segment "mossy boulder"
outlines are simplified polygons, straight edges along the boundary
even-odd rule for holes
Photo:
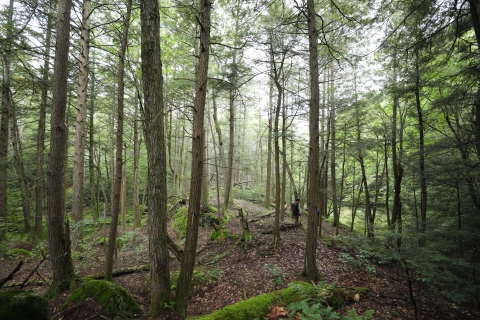
[[[240,320],[261,318],[268,314],[270,308],[278,303],[283,305],[287,305],[291,303],[300,301],[305,299],[305,294],[311,295],[311,299],[316,297],[316,291],[313,285],[303,282],[295,282],[285,289],[256,296],[250,299],[239,302],[235,304],[216,311],[212,314],[191,318],[197,320],[222,320],[226,319],[233,320]]]
[[[137,303],[134,300],[127,292],[127,291],[120,286],[114,283],[102,280],[88,280],[80,287],[73,292],[66,302],[62,305],[62,309],[65,309],[71,302],[84,300],[88,298],[92,298],[99,304],[100,304],[107,314],[112,317],[133,315],[140,312],[141,310]]]
[[[44,298],[37,295],[30,291],[16,289],[3,292],[0,292],[0,319],[30,320],[48,320],[49,308],[48,303]]]

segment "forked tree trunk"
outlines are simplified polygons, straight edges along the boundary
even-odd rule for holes
[[[184,258],[182,262],[177,287],[175,302],[175,309],[181,316],[185,317],[187,312],[188,298],[195,263],[195,259],[198,236],[199,213],[200,209],[202,178],[203,165],[204,131],[204,116],[207,87],[208,66],[210,46],[210,18],[211,4],[210,0],[199,0],[199,5],[198,7],[200,15],[198,18],[199,26],[199,38],[198,61],[196,67],[196,81],[193,122],[192,157],[190,192],[186,238],[185,243]]]

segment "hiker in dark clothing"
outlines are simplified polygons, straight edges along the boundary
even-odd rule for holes
[[[300,204],[300,199],[297,198],[295,202],[293,203],[291,207],[292,211],[292,216],[295,220],[295,223],[298,224],[300,213],[299,202]]]

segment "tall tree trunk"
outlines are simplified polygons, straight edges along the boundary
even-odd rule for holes
[[[53,24],[53,10],[49,9],[49,13],[47,20],[47,28],[45,36],[45,51],[44,55],[45,59],[42,71],[41,98],[39,109],[39,115],[37,132],[36,169],[35,198],[35,234],[38,239],[43,239],[43,221],[45,197],[44,157],[45,147],[46,115],[48,93],[50,86],[49,74],[50,72],[50,55],[51,39]]]
[[[18,182],[19,183],[22,201],[22,209],[24,221],[24,229],[30,239],[31,236],[30,208],[30,197],[28,191],[27,183],[26,179],[22,154],[22,146],[21,141],[20,130],[18,127],[18,122],[16,117],[16,113],[13,106],[13,101],[10,96],[9,111],[10,121],[11,125],[12,143],[12,147],[14,154],[14,166]]]
[[[419,172],[420,176],[421,198],[421,211],[420,209],[421,220],[419,245],[424,248],[426,244],[426,231],[427,197],[427,190],[425,168],[425,151],[423,115],[422,110],[420,98],[420,81],[419,58],[418,45],[415,48],[415,86],[414,90],[415,94],[415,101],[418,119],[419,141]]]
[[[138,111],[137,100],[135,104],[134,117],[134,137],[133,141],[134,147],[134,159],[133,157],[134,165],[134,171],[133,192],[132,196],[133,200],[133,216],[134,228],[139,228],[141,225],[141,214],[139,208],[139,169],[140,147],[140,143],[138,135]]]
[[[272,162],[271,158],[272,152],[272,134],[273,118],[272,114],[273,106],[273,80],[270,80],[269,85],[270,90],[269,97],[268,123],[267,147],[267,154],[266,177],[265,201],[265,208],[270,209],[270,200],[271,202],[270,196],[271,192],[272,168]],[[273,58],[270,59],[273,60]]]
[[[338,225],[339,216],[339,212],[337,202],[337,196],[336,173],[336,113],[334,104],[335,100],[335,93],[334,70],[333,59],[331,59],[330,64],[330,102],[331,108],[330,115],[330,128],[331,150],[330,159],[331,173],[330,171],[331,179],[331,184],[332,206],[334,218],[334,225]]]
[[[394,198],[392,210],[392,220],[391,220],[393,231],[396,227],[401,231],[401,200],[400,196],[401,192],[401,184],[403,176],[403,167],[400,158],[397,153],[398,148],[397,143],[397,116],[399,112],[399,98],[397,93],[394,93],[393,101],[392,120],[392,134],[391,141],[393,170],[394,186]],[[395,64],[393,72],[393,86],[396,87],[397,83],[397,67]],[[396,55],[394,58],[394,62],[396,65],[397,61]],[[396,243],[401,244],[400,237]]]
[[[98,220],[100,211],[99,202],[99,190],[100,162],[100,158],[98,161],[98,166],[95,166],[95,151],[94,146],[95,142],[94,137],[94,123],[95,103],[94,92],[95,94],[93,71],[92,73],[90,91],[89,126],[89,166],[89,178],[90,184],[91,204],[93,212],[93,219]],[[95,179],[95,169],[97,172],[97,179]]]
[[[190,197],[188,211],[188,217],[184,256],[182,263],[177,287],[175,303],[175,309],[180,315],[185,317],[187,312],[187,298],[191,283],[195,261],[195,257],[198,237],[198,230],[201,194],[203,164],[202,157],[204,145],[204,116],[207,87],[208,66],[210,46],[210,18],[211,4],[210,0],[199,0],[199,9],[200,17],[198,18],[199,26],[199,42],[198,58],[196,69],[196,82],[193,119],[192,160],[190,191]]]
[[[389,177],[388,160],[388,142],[387,135],[384,135],[384,162],[385,172],[386,184],[385,201],[387,220],[387,226],[390,226],[391,222],[390,215],[390,201],[389,203],[390,195],[390,181]]]
[[[223,207],[223,212],[226,212],[229,204],[231,200],[231,194],[233,178],[233,161],[234,155],[235,121],[235,89],[232,84],[230,88],[229,111],[229,142],[228,161],[225,182],[225,187]]]
[[[85,150],[86,132],[85,134],[86,119],[89,65],[89,46],[90,24],[91,4],[90,0],[83,0],[81,31],[80,44],[78,91],[75,136],[74,164],[73,169],[73,183],[72,206],[72,218],[74,223],[74,227],[72,237],[72,245],[75,251],[77,243],[82,241],[83,235],[83,228],[81,223],[83,219],[84,179],[84,168]]]
[[[319,219],[319,215],[317,211],[321,206],[318,191],[320,187],[319,158],[319,80],[317,44],[316,13],[313,0],[307,0],[307,10],[309,45],[309,60],[310,82],[309,134],[309,146],[308,169],[309,176],[308,193],[308,206],[309,210],[308,217],[307,236],[306,243],[303,274],[310,280],[314,281],[318,280],[320,276],[316,263],[317,234]]]
[[[171,293],[169,263],[167,223],[167,175],[166,152],[164,129],[164,111],[162,65],[160,49],[160,25],[159,2],[155,0],[140,1],[141,19],[141,44],[142,74],[145,105],[143,109],[143,127],[148,163],[148,218],[149,240],[150,278],[151,302],[149,314],[155,315],[161,312],[170,299]]]
[[[8,208],[7,203],[7,185],[8,151],[9,129],[9,111],[11,102],[10,79],[10,55],[12,27],[13,19],[14,1],[10,0],[8,9],[6,25],[7,33],[6,38],[10,39],[2,44],[1,54],[3,70],[2,87],[2,100],[0,126],[0,240],[6,239],[6,230],[7,212]]]
[[[280,236],[279,222],[280,218],[280,211],[283,206],[281,203],[281,191],[280,160],[280,134],[279,125],[280,111],[282,107],[283,88],[280,82],[280,78],[282,74],[285,55],[283,55],[279,68],[277,66],[274,57],[273,42],[270,43],[271,49],[270,57],[272,58],[271,62],[273,69],[273,78],[277,91],[277,101],[275,109],[274,126],[273,130],[274,144],[275,179],[275,217],[273,231],[273,248],[276,249]]]
[[[50,260],[52,265],[53,275],[53,281],[48,294],[55,297],[70,287],[74,278],[74,269],[71,257],[69,229],[68,223],[64,224],[65,192],[64,177],[66,173],[65,159],[67,144],[67,129],[65,123],[66,119],[68,64],[68,56],[70,41],[70,24],[71,0],[59,0],[58,5],[56,31],[56,48],[54,64],[52,110],[51,119],[50,149],[47,170],[47,186],[46,190],[47,200],[47,219]]]
[[[132,0],[128,0],[121,42],[121,46],[119,54],[118,75],[118,92],[116,141],[115,156],[115,168],[114,183],[112,187],[113,192],[112,203],[112,215],[110,227],[108,245],[106,257],[105,272],[105,280],[109,281],[113,281],[113,268],[114,256],[116,245],[118,220],[121,209],[121,193],[123,161],[123,154],[124,98],[124,76],[125,56],[128,43],[128,32],[130,24],[130,19],[132,3]]]

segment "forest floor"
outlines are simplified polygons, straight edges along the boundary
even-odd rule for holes
[[[306,216],[301,217],[302,227],[298,229],[291,228],[281,231],[281,239],[276,250],[271,250],[272,234],[268,233],[273,223],[273,215],[261,219],[255,218],[267,212],[261,205],[245,201],[235,201],[235,208],[242,207],[248,212],[249,226],[255,237],[245,248],[235,246],[236,239],[228,238],[224,240],[210,241],[211,227],[204,227],[199,230],[198,251],[196,259],[196,268],[208,276],[210,280],[196,285],[190,297],[188,307],[188,316],[207,314],[245,299],[285,287],[293,281],[306,281],[300,276],[303,266],[303,259],[306,240]],[[371,290],[358,301],[342,308],[338,312],[345,314],[353,307],[360,315],[371,308],[375,310],[374,319],[415,319],[413,305],[409,295],[408,282],[403,268],[398,265],[377,265],[373,271],[353,266],[342,259],[341,254],[346,247],[341,245],[331,248],[324,239],[334,237],[335,229],[325,221],[322,227],[322,238],[318,239],[317,254],[317,265],[324,279],[329,283],[335,282],[337,286],[348,288],[359,287],[367,287]],[[480,313],[442,300],[434,293],[428,291],[419,283],[413,282],[413,290],[419,319],[480,319]],[[133,232],[130,227],[119,235],[124,244],[118,254],[114,269],[142,266],[148,266],[148,243],[147,226]],[[99,305],[91,299],[84,302],[72,304],[61,312],[59,308],[71,293],[65,292],[61,297],[51,303],[50,318],[55,319],[109,319]],[[143,310],[134,319],[153,319],[148,316],[148,271],[139,271],[115,277],[115,282],[123,287],[131,294]],[[0,256],[0,279],[4,278],[13,270],[21,259],[25,262],[20,270],[2,290],[17,286],[23,282],[40,262],[39,258],[20,256]],[[83,260],[75,259],[75,269],[79,276],[90,276],[104,273],[104,248],[102,244],[96,244],[83,254]],[[43,294],[47,287],[41,283],[51,278],[50,262],[44,261],[30,278],[33,282],[25,288]],[[243,232],[239,219],[232,217],[226,227],[230,235],[239,235]],[[172,256],[169,267],[173,272],[178,271],[180,266],[177,260]],[[32,250],[31,245],[18,242],[14,247]],[[180,243],[178,236],[169,226],[169,233],[176,242]],[[109,232],[102,229],[95,235],[101,238]],[[285,222],[292,223],[292,219],[288,215]],[[167,319],[181,319],[172,315]],[[237,210],[232,208],[232,212],[236,214]]]

